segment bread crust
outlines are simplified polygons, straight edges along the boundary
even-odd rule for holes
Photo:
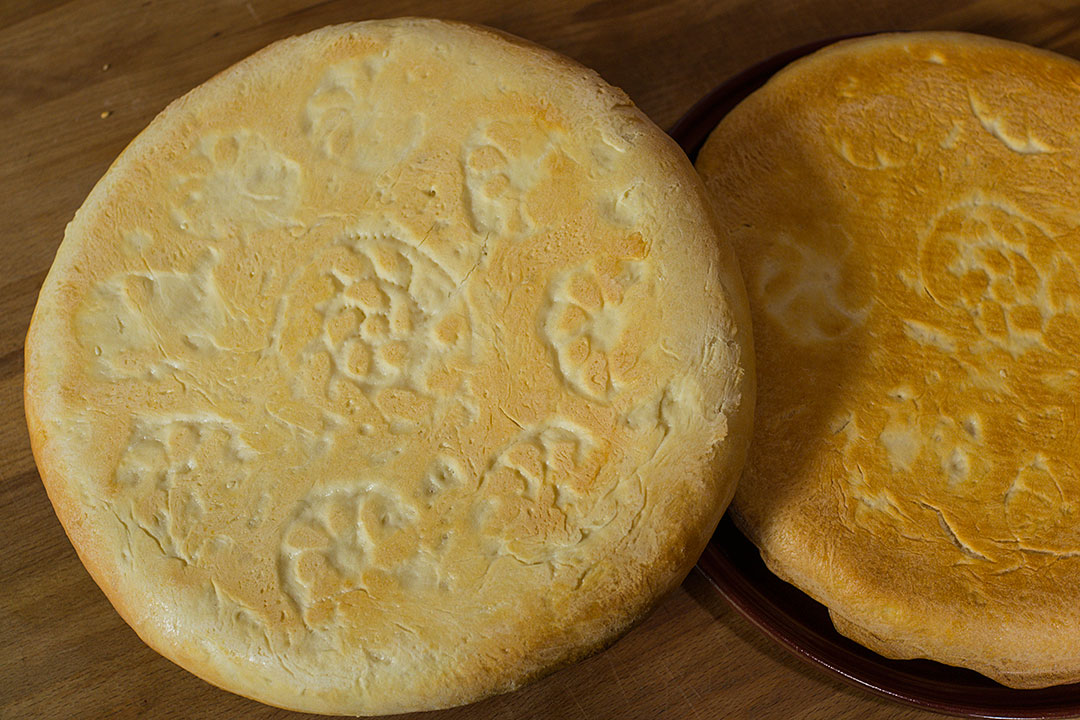
[[[760,378],[755,440],[732,510],[773,571],[828,606],[838,631],[890,658],[924,658],[973,669],[1011,687],[1025,688],[1080,681],[1080,535],[1074,520],[1080,488],[1073,434],[1077,367],[1071,349],[1078,338],[1075,263],[1079,259],[1076,102],[1080,63],[1053,53],[994,39],[958,33],[904,33],[844,41],[791,64],[731,112],[713,132],[696,162],[721,218],[724,235],[736,245],[751,300]]]
[[[170,104],[119,156],[70,222],[41,292],[26,342],[25,406],[35,459],[52,503],[81,560],[125,621],[156,651],[215,685],[271,705],[317,713],[371,715],[449,707],[504,692],[613,642],[688,574],[733,493],[749,440],[754,391],[748,310],[733,251],[721,242],[701,181],[678,148],[618,91],[564,56],[485,28],[421,18],[333,26],[269,46]]]

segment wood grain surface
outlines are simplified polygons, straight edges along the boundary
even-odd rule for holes
[[[512,3],[493,0],[370,2],[279,0],[234,0],[216,3],[110,0],[0,0],[0,539],[0,718],[299,718],[304,716],[256,704],[208,685],[149,650],[121,620],[81,566],[49,504],[32,459],[22,408],[23,341],[37,294],[69,219],[114,157],[171,100],[271,41],[335,22],[400,15],[430,15],[484,23],[549,46],[585,63],[622,88],[662,127],[668,127],[705,92],[740,69],[790,47],[834,35],[890,29],[959,29],[1023,41],[1080,58],[1080,7],[1075,2],[904,0],[707,0],[592,2],[569,0]],[[774,645],[726,606],[696,572],[641,625],[611,649],[515,693],[463,708],[422,716],[431,720],[542,718],[708,718],[909,719],[935,716],[888,702],[842,684]]]

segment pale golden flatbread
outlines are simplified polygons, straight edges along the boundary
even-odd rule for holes
[[[1080,680],[1080,377],[1080,174],[1080,63],[1045,51],[962,33],[884,35],[837,44],[789,66],[729,114],[712,134],[698,161],[728,237],[736,245],[752,305],[760,387],[754,446],[733,506],[738,523],[757,544],[770,568],[827,605],[839,631],[889,657],[923,657],[972,668],[1012,687],[1035,687]]]
[[[438,21],[398,20],[332,27],[277,43],[211,80],[167,108],[116,161],[71,222],[40,296],[27,342],[26,407],[35,456],[55,508],[83,562],[127,622],[157,651],[213,683],[272,705],[324,713],[376,714],[451,706],[509,689],[613,641],[687,574],[729,500],[749,441],[754,389],[748,315],[733,252],[719,241],[702,183],[678,148],[617,90],[566,58],[491,31]]]

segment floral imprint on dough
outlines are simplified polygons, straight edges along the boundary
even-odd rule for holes
[[[466,299],[446,269],[420,248],[402,241],[392,234],[359,232],[343,238],[317,255],[301,272],[286,294],[275,343],[301,394],[322,397],[333,405],[346,401],[356,391],[372,401],[398,430],[414,429],[431,416],[437,404],[461,393],[471,349],[472,333]]]
[[[228,546],[233,541],[226,534],[214,534],[206,528],[221,527],[220,519],[207,519],[217,508],[233,506],[248,494],[247,482],[251,475],[251,463],[258,454],[241,439],[234,425],[223,418],[200,415],[165,418],[137,418],[127,445],[123,450],[113,475],[114,506],[120,514],[129,513],[133,524],[155,540],[164,556],[195,565],[205,553]]]
[[[384,57],[373,56],[360,60],[352,60],[332,66],[327,70],[304,106],[303,130],[310,143],[325,157],[349,168],[374,175],[380,174],[398,165],[411,155],[424,137],[424,116],[415,112],[406,112],[390,103],[397,93],[382,92],[381,86],[397,81],[383,73]]]
[[[527,194],[547,176],[545,161],[557,148],[558,141],[553,131],[546,130],[529,117],[490,121],[475,130],[463,145],[464,194],[470,222],[476,233],[514,239],[524,238],[537,230],[528,210]]]
[[[109,379],[128,378],[159,379],[163,373],[180,369],[193,360],[214,352],[217,347],[217,334],[227,321],[213,271],[216,257],[212,249],[199,261],[191,272],[155,271],[150,269],[116,274],[92,286],[74,315],[75,337],[91,358],[94,370]]]
[[[545,304],[541,312],[541,338],[554,354],[556,370],[569,386],[586,397],[600,401],[610,400],[619,390],[620,375],[635,361],[632,350],[621,345],[623,333],[631,319],[622,304],[628,290],[645,279],[649,267],[645,261],[649,253],[647,244],[639,233],[631,233],[613,255],[555,274],[550,281]]]
[[[300,228],[301,222],[292,216],[300,204],[302,170],[299,165],[271,146],[263,135],[244,129],[226,133],[210,133],[199,140],[188,159],[191,170],[175,179],[175,191],[180,196],[171,209],[173,219],[181,230],[201,238],[220,239],[256,230],[276,228]]]
[[[1060,242],[1049,231],[1008,205],[977,193],[969,199],[946,210],[934,220],[929,232],[919,244],[919,269],[921,282],[937,302],[964,310],[980,336],[990,345],[1016,356],[1035,348],[1047,348],[1047,331],[1055,316],[1074,313],[1080,293],[1080,285],[1074,260],[1059,248]]]
[[[869,311],[869,303],[858,303],[845,289],[844,277],[850,274],[850,264],[845,261],[850,252],[850,240],[845,238],[843,250],[821,249],[802,244],[792,236],[782,233],[765,246],[759,257],[751,261],[749,289],[767,315],[782,328],[788,337],[802,344],[836,340],[844,336],[864,321]]]
[[[401,588],[407,590],[436,581],[434,568],[418,553],[419,535],[415,525],[417,511],[387,484],[373,481],[312,489],[298,505],[283,532],[278,558],[279,577],[282,590],[294,604],[309,627],[319,626],[332,616],[341,600],[352,592],[368,593],[369,572],[386,574]]]
[[[611,495],[618,478],[612,479],[609,487],[599,487],[607,454],[605,448],[583,428],[564,420],[552,419],[524,429],[495,454],[481,478],[479,521],[484,533],[495,542],[494,551],[526,563],[545,562],[558,557],[566,550],[585,539],[593,529],[602,525],[615,514],[617,500]]]
[[[1075,556],[1080,545],[1080,533],[1077,529],[1078,497],[1071,487],[1069,466],[1041,452],[1028,456],[1018,469],[1004,495],[1004,512],[1007,525],[1015,540],[1014,549],[1041,556],[1048,562],[1060,557]]]

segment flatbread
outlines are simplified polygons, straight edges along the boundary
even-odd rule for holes
[[[838,631],[891,658],[923,657],[976,670],[1012,687],[1037,687],[1080,680],[1080,460],[1077,411],[1080,329],[1080,146],[1076,112],[1080,98],[1080,63],[1051,53],[994,39],[953,33],[879,35],[840,43],[790,65],[730,113],[713,132],[698,160],[728,239],[735,243],[752,303],[760,388],[754,445],[733,508],[738,524],[758,546],[770,568],[828,606]]]
[[[439,21],[397,20],[337,26],[279,42],[210,80],[168,107],[117,159],[71,222],[42,291],[27,341],[26,408],[35,457],[58,516],[87,568],[126,621],[158,652],[214,684],[276,706],[323,713],[378,714],[451,706],[509,689],[613,641],[688,573],[733,493],[751,431],[753,371],[745,297],[731,248],[720,243],[702,183],[678,148],[618,91],[570,60],[492,31]]]

